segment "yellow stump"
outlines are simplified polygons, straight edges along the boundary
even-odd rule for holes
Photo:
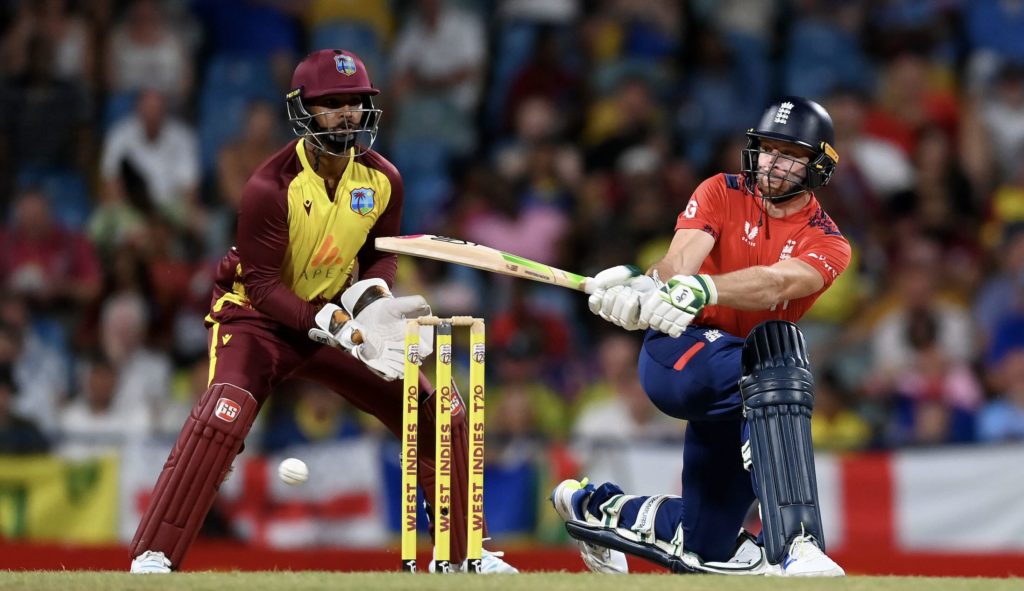
[[[443,573],[450,572],[450,544],[451,510],[452,434],[451,423],[452,379],[452,326],[450,322],[444,321],[437,326],[436,345],[436,404],[435,449],[436,466],[434,503],[435,563],[436,572]]]
[[[482,546],[484,523],[483,504],[485,413],[485,365],[486,361],[485,326],[482,320],[477,319],[472,322],[470,333],[470,399],[468,403],[469,439],[469,488],[467,560],[468,572],[479,573],[482,567]]]
[[[408,572],[415,572],[417,568],[416,557],[417,535],[417,489],[418,455],[419,367],[419,344],[420,336],[419,323],[414,320],[409,320],[406,327],[405,346],[403,421],[401,443],[402,496],[401,549],[402,570]]]

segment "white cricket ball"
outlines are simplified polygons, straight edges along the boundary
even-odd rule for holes
[[[309,476],[309,471],[307,465],[302,460],[295,458],[287,458],[281,462],[278,468],[278,474],[281,480],[287,484],[292,485],[300,484],[306,481]]]

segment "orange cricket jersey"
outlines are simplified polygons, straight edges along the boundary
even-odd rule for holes
[[[700,272],[713,275],[726,273],[758,265],[768,266],[790,258],[797,258],[811,265],[823,276],[824,286],[816,293],[791,301],[786,301],[769,310],[757,311],[743,311],[721,306],[706,306],[696,320],[696,324],[718,328],[740,337],[746,336],[753,327],[766,320],[777,319],[797,322],[816,300],[845,269],[851,259],[850,245],[813,195],[804,208],[784,218],[771,218],[762,210],[761,198],[750,195],[743,187],[743,178],[739,175],[719,174],[705,180],[695,191],[683,212],[678,216],[675,229],[696,229],[709,233],[715,240],[715,245],[701,266]]]

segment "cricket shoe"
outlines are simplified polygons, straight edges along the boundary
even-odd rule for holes
[[[503,559],[504,551],[497,551],[493,552],[482,548],[480,574],[518,574],[519,570],[509,564]],[[466,562],[461,565],[457,566],[452,565],[452,572],[467,572]],[[428,571],[433,574],[436,570],[436,561],[432,559],[428,567]]]
[[[594,490],[593,485],[588,484],[588,479],[584,478],[582,482],[572,479],[564,480],[555,487],[551,495],[551,501],[555,510],[564,521],[572,521],[587,522],[583,507],[587,498]],[[624,553],[594,544],[576,540],[582,558],[586,566],[593,572],[615,574],[628,574],[628,565]]]
[[[171,563],[165,556],[163,552],[155,551],[147,551],[132,560],[130,569],[130,573],[137,574],[162,574],[171,573]]]
[[[814,537],[807,535],[799,535],[791,542],[789,551],[782,563],[766,573],[769,576],[824,577],[845,577],[845,571],[822,551]]]
[[[701,562],[696,568],[702,571],[718,574],[758,576],[765,575],[770,571],[778,568],[768,562],[763,546],[757,544],[756,537],[745,530],[741,529],[732,558],[725,562]]]

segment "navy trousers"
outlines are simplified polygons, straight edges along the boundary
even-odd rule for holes
[[[743,467],[741,453],[744,425],[739,387],[743,339],[716,329],[690,327],[679,337],[674,339],[660,332],[647,331],[638,364],[641,383],[652,403],[665,414],[688,421],[684,443],[681,499],[670,499],[661,505],[655,520],[655,534],[660,540],[670,541],[681,523],[683,527],[685,549],[696,554],[706,561],[720,561],[729,559],[737,536],[746,514],[756,497],[751,475]],[[588,501],[587,510],[600,517],[599,507],[612,496],[624,492],[612,483],[605,483],[597,488]],[[638,509],[646,497],[639,497],[626,503],[620,513],[619,527],[629,528],[635,521]]]

